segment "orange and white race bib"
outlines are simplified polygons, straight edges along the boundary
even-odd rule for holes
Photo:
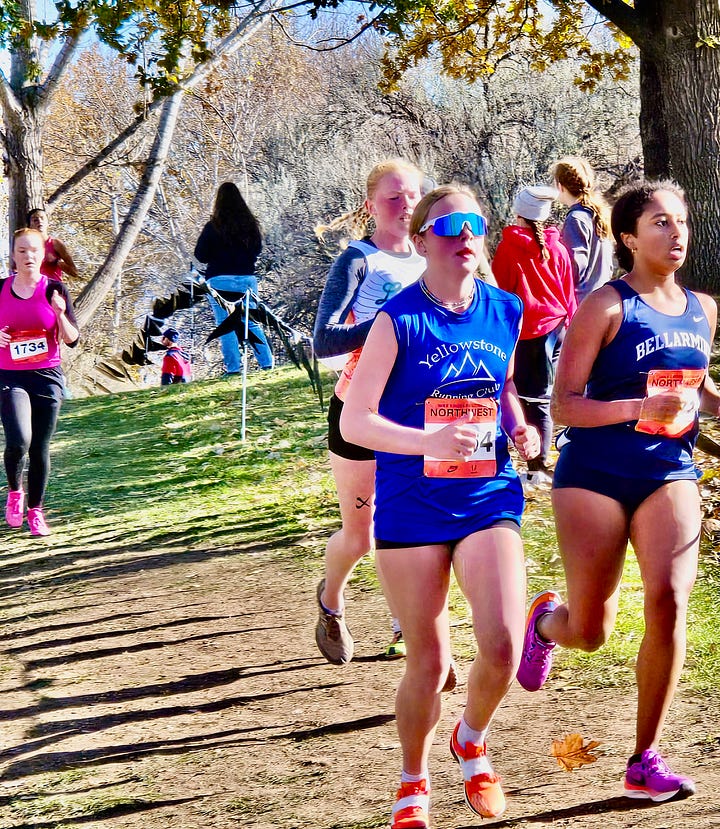
[[[47,331],[16,331],[11,333],[11,339],[9,345],[9,349],[12,360],[17,363],[32,363],[42,361],[48,353],[48,346]]]
[[[340,400],[344,401],[354,372],[359,360],[361,352],[360,347],[346,356],[348,357],[335,386],[334,393]]]
[[[459,478],[495,477],[497,468],[495,446],[495,439],[497,424],[497,401],[491,398],[430,398],[425,401],[424,431],[429,432],[438,431],[472,410],[473,418],[468,424],[477,430],[477,442],[475,450],[469,459],[464,461],[440,459],[429,456],[424,457],[424,475],[428,477]]]
[[[647,419],[639,419],[635,427],[636,431],[668,437],[679,437],[691,430],[695,422],[699,408],[699,390],[702,384],[706,373],[705,369],[659,369],[649,371],[647,383],[647,397],[649,398],[671,390],[678,392],[683,402],[682,408],[670,423],[659,422]]]

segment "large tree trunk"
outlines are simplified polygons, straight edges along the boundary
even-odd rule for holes
[[[43,166],[42,135],[44,116],[34,107],[22,102],[19,107],[9,112],[5,111],[5,128],[6,174],[8,182],[9,215],[8,215],[10,231],[26,225],[26,215],[28,210],[35,207],[43,207]]]
[[[683,283],[720,295],[720,134],[720,50],[710,36],[720,31],[720,4],[715,0],[675,0],[658,4],[663,10],[662,26],[656,37],[662,39],[650,60],[656,69],[656,82],[641,88],[641,98],[645,112],[654,107],[665,122],[668,160],[667,171],[686,191],[689,206],[692,232],[690,254],[682,273]],[[655,132],[649,129],[642,134],[646,165],[653,169],[652,153],[656,152]],[[659,86],[661,103],[655,96]],[[657,172],[667,172],[661,165]]]
[[[85,325],[101,304],[115,282],[128,254],[136,240],[156,193],[168,154],[184,95],[184,91],[180,90],[164,100],[156,135],[141,182],[115,241],[104,263],[79,295],[76,304],[76,316],[81,327]]]
[[[640,54],[640,130],[642,139],[645,176],[654,179],[664,179],[670,177],[670,156],[665,111],[665,104],[660,76],[656,62],[647,56]]]
[[[9,80],[0,72],[0,107],[3,119],[2,135],[5,158],[5,174],[8,180],[8,194],[9,202],[8,219],[10,232],[26,224],[26,214],[29,209],[43,206],[43,158],[42,137],[49,102],[69,65],[78,43],[81,31],[77,30],[66,34],[56,53],[51,66],[43,83],[35,82],[39,60],[36,40],[26,43],[20,39],[11,45]],[[23,19],[30,21],[35,20],[36,0],[17,0]]]
[[[5,172],[8,182],[8,216],[10,232],[25,225],[27,211],[34,207],[43,207],[43,160],[42,137],[47,108],[47,103],[40,86],[29,83],[38,59],[34,44],[26,45],[16,44],[11,48],[9,81],[3,76],[0,82],[0,103],[2,107],[4,124],[3,139],[5,154]],[[21,0],[20,5],[28,20],[34,19],[35,5],[34,0]]]
[[[588,4],[613,22],[635,42],[641,54],[641,133],[646,174],[651,177],[671,176],[685,189],[689,206],[692,234],[689,258],[681,273],[684,284],[720,295],[720,164],[720,4],[715,0],[636,0],[632,6],[621,0],[587,0]]]

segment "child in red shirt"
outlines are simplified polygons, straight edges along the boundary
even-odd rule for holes
[[[162,362],[161,386],[179,383],[187,383],[191,378],[191,365],[188,354],[177,345],[179,338],[179,332],[173,328],[168,328],[163,332],[161,343],[168,348]]]

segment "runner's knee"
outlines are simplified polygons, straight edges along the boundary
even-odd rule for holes
[[[478,655],[483,667],[497,675],[507,672],[510,676],[514,675],[520,660],[522,650],[521,642],[515,642],[509,631],[494,631],[492,636],[485,636],[478,639]]]

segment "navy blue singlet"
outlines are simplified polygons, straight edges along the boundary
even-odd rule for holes
[[[685,289],[687,304],[685,312],[675,317],[652,309],[623,279],[606,283],[616,290],[622,299],[623,318],[616,337],[597,354],[587,385],[586,394],[589,398],[600,400],[636,399],[646,397],[648,374],[651,370],[708,369],[711,331],[704,310],[695,294]],[[558,446],[575,464],[620,476],[650,480],[695,479],[698,473],[691,458],[699,427],[696,415],[694,427],[680,437],[668,437],[635,431],[636,421],[590,428],[570,427],[561,434],[557,442]]]

